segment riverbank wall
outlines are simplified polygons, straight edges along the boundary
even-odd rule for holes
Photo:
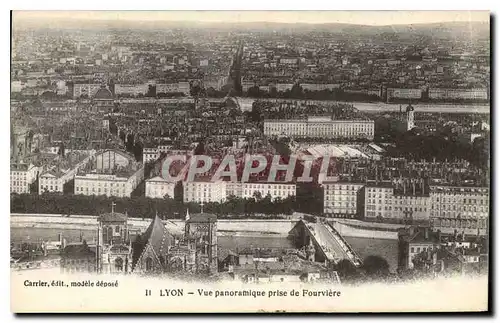
[[[79,215],[75,215],[68,217],[60,215],[22,214],[11,214],[10,222],[12,227],[31,227],[40,228],[63,229],[90,230],[96,228],[97,222],[97,217],[93,216]],[[226,235],[237,235],[251,236],[254,234],[270,234],[287,236],[290,231],[298,221],[294,220],[286,220],[248,219],[242,220],[222,219],[217,222],[218,233]],[[146,219],[128,218],[128,225],[131,230],[145,230],[151,222],[151,219]],[[165,220],[164,222],[169,230],[179,233],[183,231],[185,222],[182,220]]]
[[[368,238],[377,239],[398,240],[398,233],[396,229],[390,228],[386,228],[374,227],[350,224],[346,223],[342,223],[337,221],[331,221],[332,226],[338,231],[341,236],[345,237]]]

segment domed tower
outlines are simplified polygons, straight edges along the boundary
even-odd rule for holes
[[[92,99],[94,105],[97,112],[110,112],[114,106],[114,97],[112,93],[107,87],[103,85],[96,93]]]
[[[415,127],[414,114],[414,108],[411,104],[411,103],[407,106],[406,111],[406,117],[407,131],[409,131]]]

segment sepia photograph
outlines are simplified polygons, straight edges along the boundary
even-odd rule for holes
[[[291,313],[490,312],[491,156],[490,152],[491,52],[490,11],[97,11],[11,11],[10,98],[10,304],[13,313]]]

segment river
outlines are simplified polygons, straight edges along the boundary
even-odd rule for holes
[[[11,241],[15,243],[26,241],[38,242],[42,240],[57,240],[60,232],[68,243],[79,241],[81,235],[88,243],[95,241],[96,230],[63,229],[35,228],[17,228],[11,228]],[[388,261],[391,271],[395,272],[397,268],[397,257],[398,251],[397,244],[397,240],[376,239],[351,237],[344,237],[347,241],[362,258],[371,255],[377,255],[383,257]],[[261,248],[293,248],[292,242],[283,236],[271,236],[267,235],[259,236],[230,236],[224,235],[218,237],[218,244],[223,249],[242,249],[246,247]]]
[[[473,113],[490,114],[490,105],[486,104],[454,104],[432,103],[413,103],[412,106],[414,106],[416,112],[426,112],[449,113]],[[392,104],[380,102],[338,102],[341,103],[346,103],[351,104],[360,111],[366,112],[399,111],[400,104]],[[238,101],[241,107],[242,111],[250,111],[252,108],[252,103],[256,100],[252,98],[237,97]],[[298,100],[278,99],[278,101],[283,101],[287,102],[292,101],[313,101],[311,100]],[[333,105],[337,101],[323,101],[326,102],[331,102]]]

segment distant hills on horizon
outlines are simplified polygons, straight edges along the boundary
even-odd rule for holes
[[[490,36],[490,21],[472,21],[468,22],[462,21],[434,23],[383,25],[366,25],[342,23],[293,23],[271,22],[226,22],[164,21],[160,20],[148,21],[120,20],[76,20],[69,18],[54,21],[50,19],[27,20],[21,19],[17,25],[13,18],[12,24],[14,29],[48,28],[53,29],[134,29],[142,30],[178,29],[206,29],[223,31],[228,30],[243,32],[263,32],[268,31],[305,33],[310,32],[347,33],[357,35],[367,35],[387,33],[392,34],[421,33],[435,35],[468,35],[472,33],[476,36]]]

